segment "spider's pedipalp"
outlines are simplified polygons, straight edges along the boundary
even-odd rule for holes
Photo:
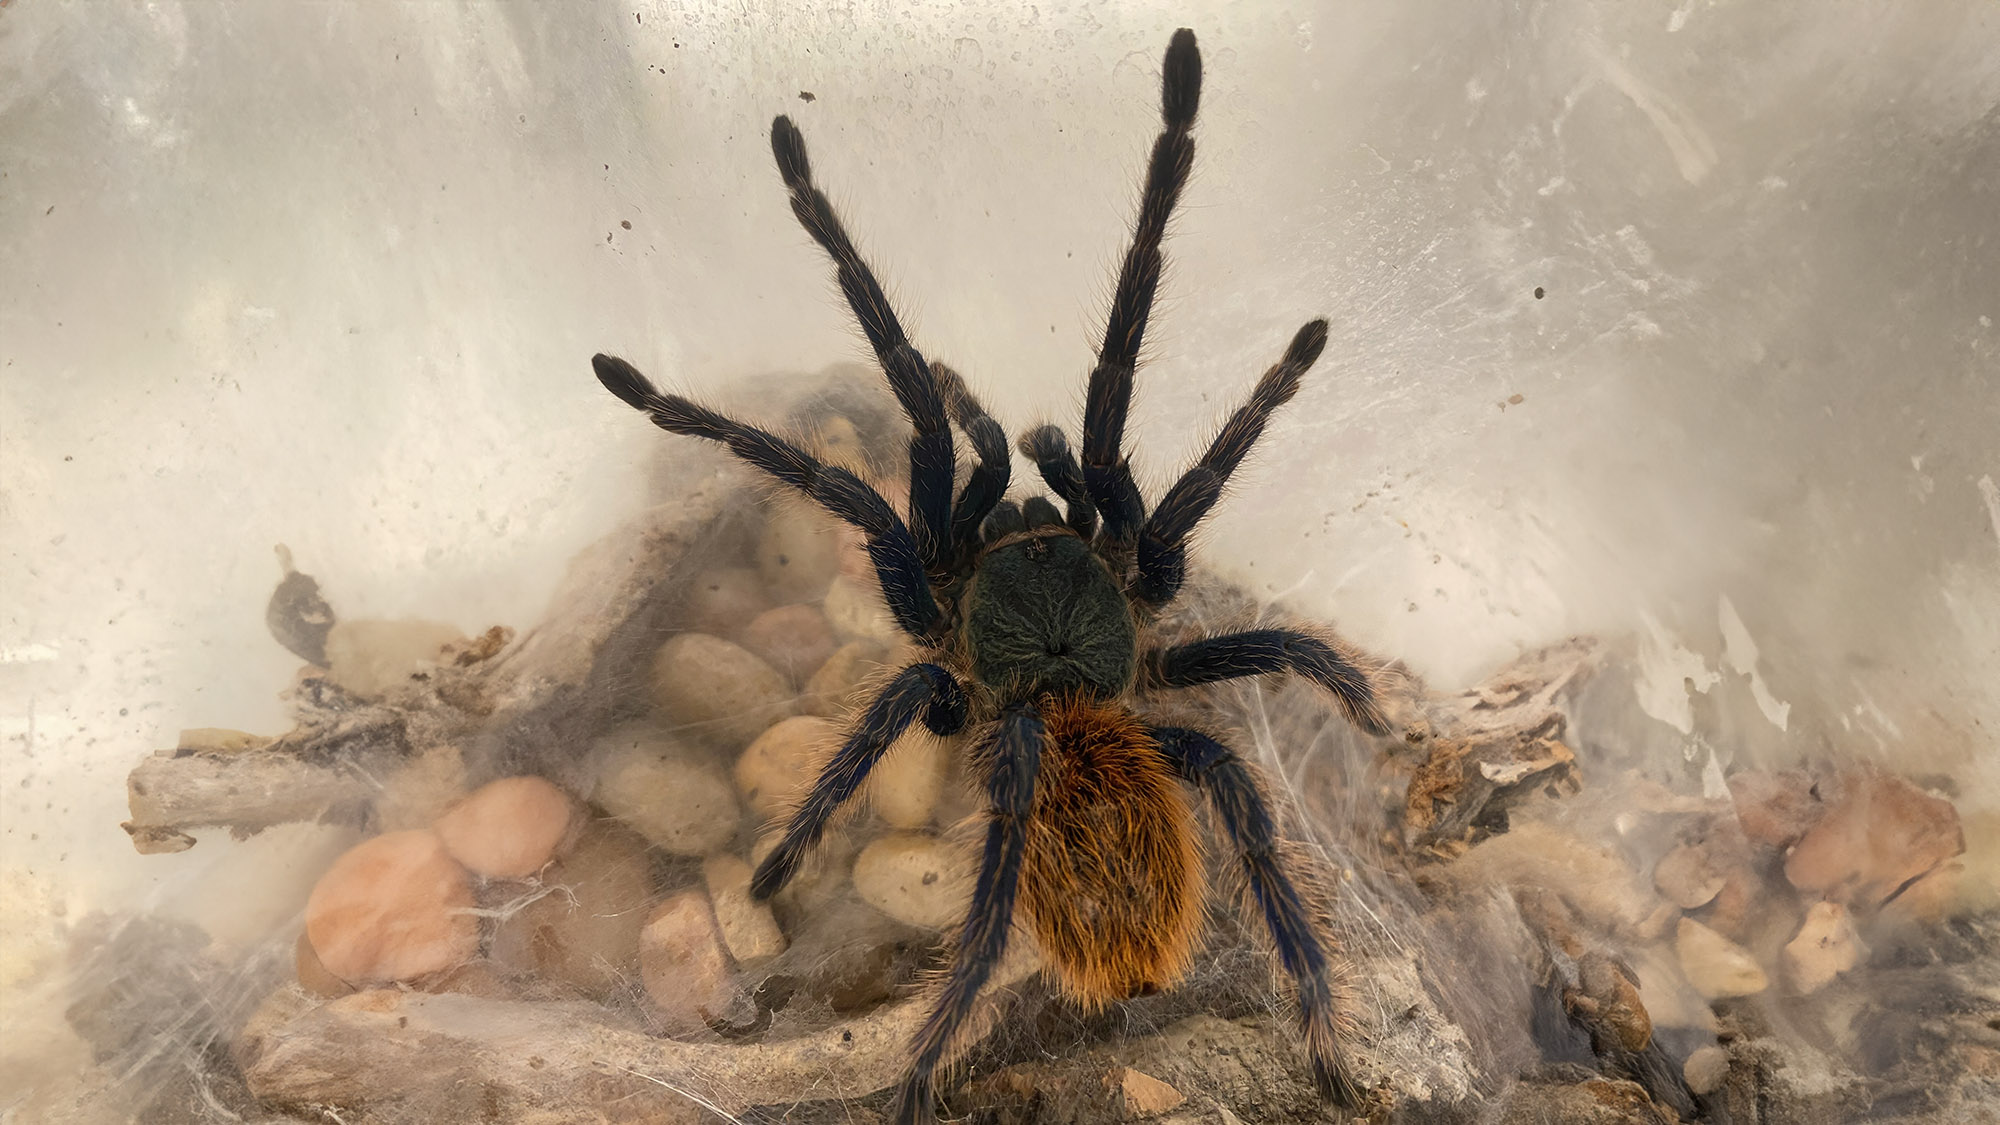
[[[1056,426],[1045,424],[1027,432],[1020,440],[1019,447],[1023,455],[1034,461],[1043,480],[1066,506],[1068,526],[1085,540],[1091,538],[1097,528],[1097,513],[1085,489],[1081,470],[1062,430]]]
[[[804,138],[788,116],[774,118],[771,134],[772,150],[796,218],[834,262],[837,282],[915,432],[909,444],[911,532],[926,570],[935,574],[946,559],[955,468],[952,438],[942,385],[910,341],[872,270],[867,266],[825,194],[813,183]]]
[[[1337,967],[1313,919],[1313,912],[1281,862],[1275,824],[1252,770],[1230,749],[1201,731],[1163,726],[1151,732],[1180,775],[1203,791],[1236,852],[1249,888],[1263,915],[1279,961],[1295,982],[1301,1024],[1321,1095],[1347,1108],[1359,1108],[1360,1095],[1342,1060]]]
[[[1263,433],[1272,415],[1296,395],[1305,373],[1316,361],[1327,341],[1327,321],[1316,318],[1300,328],[1279,361],[1261,377],[1248,403],[1234,411],[1199,461],[1170,488],[1140,532],[1137,555],[1139,578],[1135,591],[1140,600],[1157,608],[1171,600],[1183,582],[1185,542],[1220,498],[1228,480]]]
[[[979,542],[981,525],[1003,497],[1011,480],[1011,461],[1004,430],[988,413],[954,368],[936,362],[930,366],[943,388],[945,402],[952,418],[972,444],[977,459],[952,509],[949,558],[960,563]]]
[[[1045,733],[1044,723],[1034,704],[1023,702],[1005,708],[992,738],[988,790],[990,818],[977,881],[955,955],[938,1003],[917,1035],[914,1062],[897,1097],[891,1119],[899,1125],[932,1125],[936,1120],[933,1098],[933,1074],[953,1045],[954,1036],[971,1012],[978,994],[1006,950],[1025,852]]]
[[[1288,672],[1301,676],[1328,692],[1344,716],[1370,735],[1386,735],[1390,730],[1374,680],[1340,645],[1295,629],[1269,628],[1208,637],[1168,648],[1151,650],[1141,657],[1140,668],[1148,686],[1182,688],[1271,673]]]
[[[1169,219],[1190,174],[1195,150],[1191,132],[1198,106],[1202,67],[1193,31],[1181,28],[1172,38],[1163,65],[1162,102],[1163,128],[1152,149],[1133,239],[1121,265],[1102,346],[1088,384],[1083,432],[1082,471],[1085,487],[1104,518],[1103,533],[1114,542],[1129,543],[1144,515],[1144,506],[1121,449],[1136,368],[1163,267],[1161,245]]]
[[[787,826],[782,839],[758,867],[751,881],[750,894],[759,901],[770,898],[788,882],[809,852],[816,846],[834,814],[853,797],[882,755],[912,721],[922,716],[927,727],[940,736],[955,733],[965,724],[967,705],[965,694],[951,674],[937,664],[921,663],[904,668],[866,707],[841,747],[829,760]]]
[[[598,353],[591,362],[601,383],[624,402],[647,414],[660,429],[723,443],[740,459],[806,494],[830,513],[862,531],[887,604],[900,627],[921,640],[933,637],[943,621],[911,533],[886,500],[847,469],[825,465],[801,448],[765,430],[736,421],[679,395],[661,393],[634,366],[617,357]]]

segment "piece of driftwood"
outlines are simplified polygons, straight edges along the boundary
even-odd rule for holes
[[[366,703],[347,697],[325,676],[309,670],[296,684],[290,698],[297,726],[285,735],[257,746],[164,749],[140,762],[127,781],[132,818],[123,825],[140,852],[178,851],[194,844],[193,830],[223,826],[239,838],[288,821],[362,823],[385,775],[413,753],[433,745],[483,743],[482,762],[544,754],[546,745],[571,745],[600,727],[617,694],[589,690],[593,680],[621,667],[644,667],[668,609],[692,576],[678,563],[717,533],[717,525],[731,517],[725,502],[742,490],[738,475],[718,464],[697,465],[702,469],[676,497],[581,553],[567,573],[547,622],[508,646],[509,631],[489,630],[386,699]],[[525,750],[509,743],[533,739],[556,740]]]
[[[1574,752],[1562,741],[1569,721],[1557,698],[1597,666],[1602,656],[1596,640],[1574,638],[1522,656],[1477,686],[1427,708],[1431,731],[1426,741],[1428,755],[1411,777],[1404,809],[1404,836],[1412,846],[1450,855],[1481,836],[1505,828],[1506,809],[1520,797],[1547,786],[1574,792],[1581,786]]]
[[[910,1042],[936,1002],[928,993],[878,1008],[865,1016],[797,1036],[754,1043],[683,1042],[651,1036],[609,1009],[583,1002],[530,1002],[377,988],[315,1006],[289,986],[278,995],[239,1040],[238,1058],[251,1091],[271,1104],[377,1105],[389,1101],[414,1109],[426,1098],[449,1098],[471,1086],[486,1100],[511,1107],[617,1107],[617,1120],[674,1120],[691,1105],[735,1115],[751,1107],[864,1096],[890,1087],[907,1065]],[[1007,989],[1040,969],[1032,953],[1018,952],[1002,962],[964,1034],[964,1042],[982,1038],[1007,1002]]]

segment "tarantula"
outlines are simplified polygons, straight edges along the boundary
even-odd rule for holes
[[[933,1079],[1007,943],[1018,906],[1066,994],[1088,1007],[1154,991],[1177,981],[1191,964],[1206,897],[1187,784],[1205,792],[1270,932],[1278,960],[1293,979],[1304,1038],[1322,1095],[1351,1105],[1358,1098],[1340,1055],[1336,970],[1307,900],[1280,858],[1275,822],[1250,766],[1199,729],[1149,724],[1135,710],[1134,693],[1288,671],[1319,685],[1348,719],[1374,735],[1388,731],[1371,674],[1352,651],[1319,631],[1267,627],[1170,645],[1148,644],[1147,627],[1183,586],[1188,541],[1276,410],[1292,398],[1328,339],[1325,320],[1307,322],[1206,450],[1149,512],[1120,449],[1139,351],[1162,270],[1161,237],[1191,169],[1202,65],[1193,32],[1179,29],[1164,54],[1162,130],[1153,147],[1133,240],[1120,269],[1105,337],[1089,379],[1079,462],[1061,429],[1044,424],[1019,442],[1065,510],[1041,496],[1009,502],[1010,454],[1004,433],[954,371],[919,354],[825,196],[814,184],[802,135],[786,116],[774,119],[771,144],[795,216],[834,263],[839,284],[911,426],[907,518],[858,477],[773,434],[656,388],[626,361],[600,353],[592,363],[603,386],[666,430],[713,440],[859,529],[894,621],[930,651],[891,679],[862,710],[753,879],[752,894],[767,899],[784,886],[889,746],[917,719],[941,737],[967,733],[990,800],[983,857],[954,958],[898,1093],[894,1120],[905,1125],[935,1122]],[[960,484],[953,426],[970,442],[974,454]]]

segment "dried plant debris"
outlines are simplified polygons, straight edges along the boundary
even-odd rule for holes
[[[769,904],[749,896],[749,879],[797,792],[840,738],[850,707],[901,655],[856,540],[801,506],[776,505],[708,450],[663,444],[658,507],[578,558],[544,623],[468,637],[438,623],[343,621],[291,559],[268,614],[276,639],[306,662],[288,696],[297,726],[276,739],[219,729],[190,731],[132,771],[128,831],[140,852],[184,850],[215,828],[243,838],[290,821],[340,824],[361,838],[299,895],[300,924],[234,965],[191,926],[144,918],[80,929],[77,949],[95,965],[70,1014],[111,1075],[91,1107],[163,1120],[435,1121],[657,1121],[857,1122],[882,1113],[968,893],[968,825],[981,807],[951,744],[913,733],[883,759],[856,814]],[[1332,890],[1319,905],[1344,937],[1351,1053],[1372,1120],[1570,1122],[1956,1120],[2000,1094],[2000,935],[1955,905],[1965,835],[1952,801],[1895,775],[1821,766],[1726,775],[1723,796],[1642,777],[1573,732],[1578,688],[1619,658],[1580,637],[1525,655],[1468,692],[1433,698],[1399,668],[1385,671],[1398,740],[1359,737],[1295,684],[1211,689],[1179,704],[1253,755],[1286,791],[1293,857]],[[1043,978],[1025,940],[988,997],[947,1102],[979,1122],[1305,1123],[1329,1120],[1289,1028],[1252,906],[1219,895],[1208,941],[1183,988],[1084,1013]],[[893,447],[894,408],[839,375],[795,395],[798,439],[879,479],[865,452]],[[1199,576],[1165,629],[1254,619],[1262,606],[1212,577]]]
[[[1594,641],[1576,638],[1527,655],[1484,683],[1431,709],[1429,735],[1420,740],[1427,754],[1410,781],[1404,812],[1404,829],[1411,844],[1451,856],[1482,837],[1507,830],[1507,809],[1533,792],[1576,792],[1581,784],[1575,753],[1562,741],[1569,721],[1558,701],[1563,692],[1588,675],[1601,657]]]

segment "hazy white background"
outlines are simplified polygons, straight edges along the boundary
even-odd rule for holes
[[[1008,426],[1072,420],[1157,116],[1158,58],[1173,27],[1194,22],[1207,59],[1197,172],[1169,246],[1172,265],[1134,415],[1135,457],[1148,483],[1168,480],[1307,317],[1330,316],[1334,341],[1207,538],[1207,559],[1448,686],[1473,678],[1522,647],[1583,630],[1638,638],[1647,714],[1686,731],[1685,689],[1754,668],[1771,704],[1745,755],[1872,753],[1957,776],[1967,803],[2000,804],[1991,766],[2000,702],[2000,7],[1985,0],[1890,5],[1793,2],[1239,3],[114,3],[0,2],[0,823],[8,981],[34,971],[60,913],[125,897],[195,914],[248,858],[219,838],[176,857],[136,857],[119,827],[132,762],[189,725],[281,730],[278,694],[296,667],[262,626],[282,541],[346,616],[438,616],[470,629],[535,623],[566,558],[635,509],[653,432],[596,386],[587,357],[616,350],[668,382],[726,398],[733,379],[863,356],[820,259],[787,212],[765,141],[773,113],[800,121],[817,170],[930,352],[964,369]]]

